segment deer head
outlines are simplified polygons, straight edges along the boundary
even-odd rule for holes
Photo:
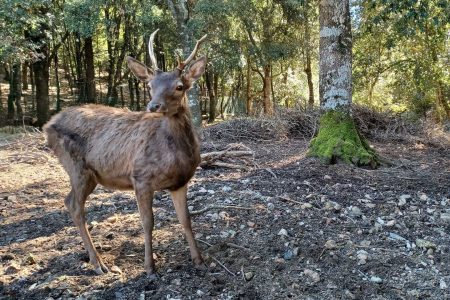
[[[147,111],[159,113],[170,116],[176,114],[183,101],[187,90],[191,88],[193,83],[204,73],[207,59],[203,57],[193,62],[185,73],[184,71],[194,58],[198,50],[200,44],[206,39],[206,35],[196,42],[196,45],[189,57],[183,61],[178,58],[178,65],[172,72],[164,72],[158,68],[156,59],[153,48],[153,44],[154,38],[159,28],[150,35],[148,47],[152,68],[149,68],[144,64],[131,57],[126,58],[129,67],[132,72],[138,79],[147,84],[151,96],[151,100],[147,106]]]

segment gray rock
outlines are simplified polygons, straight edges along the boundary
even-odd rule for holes
[[[380,277],[376,276],[371,276],[370,281],[376,283],[382,283],[383,281]]]
[[[362,215],[362,212],[360,208],[356,206],[352,206],[349,212],[349,214],[353,217],[358,217]]]
[[[223,186],[222,189],[223,192],[228,193],[226,192],[231,192],[232,190],[233,189],[229,186]]]
[[[320,281],[320,275],[316,272],[312,270],[309,269],[305,269],[304,271],[304,275],[308,276],[314,283],[316,283]]]

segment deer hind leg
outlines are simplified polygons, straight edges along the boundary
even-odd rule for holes
[[[153,280],[155,275],[155,265],[153,257],[152,240],[152,233],[154,225],[154,219],[152,207],[153,200],[153,196],[154,192],[149,188],[147,183],[141,183],[135,182],[135,192],[136,196],[141,220],[144,232],[145,246],[145,253],[144,268],[148,275],[152,277]]]
[[[85,203],[88,196],[93,191],[97,184],[95,180],[91,175],[80,173],[71,177],[71,181],[72,189],[65,200],[65,204],[71,216],[73,221],[78,228],[80,234],[85,248],[89,254],[90,262],[93,266],[96,273],[100,275],[109,271],[101,259],[93,244],[90,234],[87,228],[85,212]]]
[[[181,188],[174,191],[170,191],[179,222],[183,226],[186,238],[188,242],[190,250],[191,257],[193,262],[196,266],[203,266],[203,259],[196,243],[192,230],[190,217],[188,208],[187,203],[187,184]]]

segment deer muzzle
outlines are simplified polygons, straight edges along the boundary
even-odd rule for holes
[[[155,101],[153,100],[149,102],[147,106],[147,111],[151,112],[155,112],[164,113],[167,111],[167,108],[165,104],[158,101]]]

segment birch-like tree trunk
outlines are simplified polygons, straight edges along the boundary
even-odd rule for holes
[[[320,66],[319,83],[320,103],[323,108],[328,109],[339,109],[349,110],[352,100],[352,79],[351,75],[352,67],[352,41],[350,19],[349,4],[348,0],[339,1],[329,0],[321,0],[319,8],[320,12]]]
[[[377,156],[362,136],[358,132],[351,114],[352,90],[352,44],[349,5],[349,0],[336,1],[332,0],[321,0],[319,4],[320,18],[320,68],[319,89],[321,106],[325,111],[320,120],[319,132],[315,138],[311,141],[308,154],[319,158],[326,163],[334,163],[341,161],[361,166],[368,166],[376,167],[378,163]]]
[[[195,45],[195,41],[193,37],[192,32],[188,29],[187,24],[189,20],[190,16],[190,9],[193,9],[189,5],[190,2],[185,0],[167,0],[168,5],[176,22],[181,44],[182,45],[183,53],[186,57],[190,54],[193,49]],[[191,111],[192,121],[195,127],[201,127],[202,118],[201,114],[201,110],[199,98],[199,91],[198,84],[194,83],[187,95],[188,100],[188,104]]]

